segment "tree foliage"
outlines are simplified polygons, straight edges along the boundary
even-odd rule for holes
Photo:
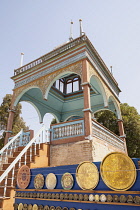
[[[0,130],[6,130],[8,120],[9,112],[11,104],[12,96],[11,94],[6,94],[6,95],[3,99],[3,101],[0,107]],[[27,130],[28,128],[25,123],[22,117],[20,117],[21,112],[21,108],[22,108],[21,104],[19,103],[16,107],[13,123],[12,134],[13,135],[17,134],[21,129],[22,128],[24,129],[22,130]],[[5,133],[2,138],[0,140],[0,149],[2,148],[4,141]]]
[[[124,129],[126,136],[126,142],[128,151],[128,155],[131,157],[140,157],[140,116],[135,108],[130,106],[126,103],[122,104],[121,105],[121,110],[124,127]],[[118,135],[119,135],[119,131],[117,121],[115,114],[107,110],[103,110],[105,111],[100,111],[95,114],[95,116],[98,122],[102,123],[103,125]]]

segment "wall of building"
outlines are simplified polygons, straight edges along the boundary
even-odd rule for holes
[[[93,137],[93,140],[84,140],[83,138],[83,141],[69,143],[65,143],[57,145],[51,145],[50,148],[50,166],[69,165],[75,164],[79,164],[80,162],[87,161],[95,162],[102,161],[104,157],[108,154],[112,152],[124,152],[120,149],[112,145],[107,142],[96,137]]]
[[[68,143],[57,145],[51,145],[50,150],[50,166],[54,166],[65,165],[79,164],[80,162],[87,161],[92,161],[92,142],[87,140],[85,140],[81,141],[72,143]]]
[[[112,152],[123,152],[122,150],[114,146],[113,146],[107,142],[95,137],[93,137],[92,144],[92,151],[93,161],[95,162],[102,161],[104,157],[108,154]]]

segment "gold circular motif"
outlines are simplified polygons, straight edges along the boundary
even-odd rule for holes
[[[134,199],[134,203],[139,204],[140,204],[140,197],[138,196],[134,196],[133,201]]]
[[[68,210],[68,208],[67,207],[63,207],[63,210]]]
[[[133,162],[126,154],[119,152],[115,152],[108,154],[103,160],[100,167],[101,176],[105,184],[111,189],[118,191],[124,191],[132,187],[136,179],[136,170],[135,166]]]
[[[27,208],[28,206],[26,203],[22,205],[24,206],[23,207]]]
[[[37,193],[37,198],[40,198],[40,193]]]
[[[118,195],[113,195],[113,202],[119,202],[119,198]]]
[[[38,210],[43,210],[43,205],[39,205],[38,208]]]
[[[52,198],[52,194],[50,193],[48,193],[48,199],[51,199]]]
[[[32,192],[29,194],[31,199],[33,197],[33,193]]]
[[[78,165],[77,169],[76,170],[76,179],[78,184],[81,189],[85,190],[89,190],[93,189],[97,186],[99,179],[99,175],[98,170],[95,164],[88,161],[85,161]]]
[[[44,198],[44,193],[40,193],[40,198]]]
[[[47,188],[50,189],[54,189],[56,187],[57,181],[56,175],[52,173],[49,173],[46,177],[45,183]]]
[[[68,193],[65,193],[64,196],[64,200],[68,200],[69,196]]]
[[[79,194],[79,199],[81,202],[84,198],[83,194]]]
[[[101,202],[105,202],[107,198],[106,199],[106,195],[102,194],[100,196],[100,200]]]
[[[74,200],[78,200],[79,199],[79,195],[78,194],[74,194],[73,198]]]
[[[125,195],[121,195],[120,198],[119,198],[121,203],[125,203],[126,201],[126,196]]]
[[[25,193],[24,192],[23,197],[26,197],[27,195],[27,193]]]
[[[48,194],[46,193],[44,193],[44,199],[47,199],[48,198]]]
[[[96,194],[95,197],[95,202],[99,202],[99,198],[100,198],[98,194]]]
[[[56,193],[56,199],[59,199],[60,198],[60,194],[58,193]]]
[[[73,194],[69,194],[69,200],[73,200],[74,199],[74,195]]]
[[[62,209],[59,205],[58,207],[57,205],[56,210],[62,210]]]
[[[32,210],[32,206],[33,205],[29,204],[27,209],[30,210]]]
[[[38,205],[36,204],[34,204],[32,209],[34,210],[38,210]]]
[[[56,194],[54,193],[52,193],[52,199],[55,199],[56,198]]]
[[[45,205],[43,210],[49,210],[49,206],[47,205]]]
[[[31,174],[30,173],[30,169],[27,165],[23,165],[23,167],[22,165],[18,171],[17,176],[17,184],[20,189],[26,189],[30,182],[30,178]]]
[[[109,194],[105,197],[107,197],[107,202],[112,202],[113,198],[112,195]]]
[[[34,179],[34,187],[37,189],[42,189],[44,185],[44,176],[41,174],[37,174]]]
[[[56,207],[52,206],[51,205],[50,210],[55,210],[55,208]]]
[[[90,194],[89,197],[89,201],[94,201],[95,197],[93,194]]]
[[[19,204],[15,203],[14,203],[13,207],[14,205],[14,210],[18,210],[18,205]]]
[[[127,197],[127,203],[133,203],[133,196],[129,195]]]
[[[63,189],[68,190],[69,190],[73,187],[73,183],[74,183],[73,177],[70,173],[66,172],[67,173],[64,173],[61,179],[61,184],[63,188]]]
[[[84,194],[84,201],[88,201],[89,197],[88,194]]]
[[[24,194],[24,193],[22,191],[21,196],[22,198]]]
[[[60,200],[63,200],[64,198],[64,194],[62,193],[60,193]]]
[[[21,202],[18,206],[18,210],[23,210],[23,204]]]

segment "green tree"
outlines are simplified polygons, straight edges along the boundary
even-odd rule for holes
[[[0,107],[0,130],[5,130],[7,126],[8,119],[10,106],[11,106],[12,95],[10,94],[6,94],[6,95],[3,99],[3,101]],[[17,134],[21,129],[22,127],[23,129],[24,130],[28,130],[28,128],[22,117],[20,117],[21,112],[21,108],[22,108],[21,104],[19,103],[16,107],[13,123],[12,134],[13,135]],[[0,140],[0,150],[3,146],[4,142],[5,132]]]
[[[130,157],[140,157],[140,116],[135,108],[130,106],[126,103],[122,104],[121,105],[121,110],[124,127],[125,132],[126,136],[126,141],[127,145],[128,153]],[[107,110],[103,110],[105,111],[100,111],[95,114],[95,116],[98,122],[99,122],[112,131],[118,135],[119,135],[119,133],[117,121],[115,114]]]

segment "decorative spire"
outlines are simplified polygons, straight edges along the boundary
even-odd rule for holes
[[[80,36],[81,36],[86,33],[83,32],[82,22],[82,19],[79,19],[80,27]]]
[[[70,33],[69,41],[72,41],[73,39],[73,35],[72,31],[73,21],[71,20]]]
[[[112,75],[113,74],[112,67],[111,65],[110,67]]]
[[[20,66],[21,68],[23,65],[23,59],[24,53],[22,51],[21,55]]]

